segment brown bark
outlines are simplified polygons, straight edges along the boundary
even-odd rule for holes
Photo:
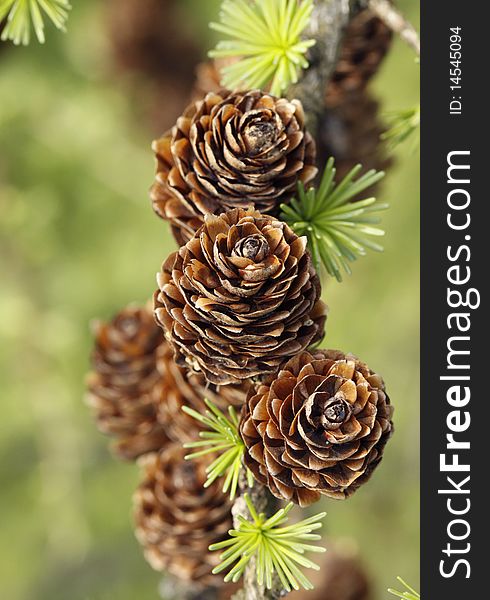
[[[336,65],[344,30],[358,3],[353,0],[315,0],[313,14],[310,24],[304,34],[305,39],[313,39],[317,42],[311,49],[309,55],[310,66],[298,83],[289,90],[289,96],[301,100],[305,111],[310,132],[315,135],[319,117],[324,108],[326,87]]]

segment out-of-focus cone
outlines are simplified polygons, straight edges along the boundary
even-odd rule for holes
[[[98,322],[95,326],[95,346],[92,356],[92,371],[87,378],[88,395],[87,400],[93,411],[99,430],[115,439],[114,452],[121,458],[132,460],[143,454],[159,449],[167,442],[168,438],[157,418],[157,413],[153,395],[155,386],[160,377],[157,367],[157,350],[164,340],[163,332],[156,324],[151,310],[147,307],[128,306],[117,314],[111,322],[107,323]]]
[[[181,409],[186,406],[202,414],[207,410],[204,402],[205,398],[209,399],[222,410],[226,411],[230,405],[241,407],[245,400],[247,392],[251,385],[248,381],[240,385],[216,386],[207,383],[202,373],[194,373],[176,364],[174,354],[168,342],[164,341],[159,347],[157,365],[161,376],[154,389],[153,394],[157,412],[157,418],[168,437],[177,442],[192,441],[197,438],[200,428],[199,422]]]
[[[193,386],[188,382],[185,370],[176,364],[173,351],[165,340],[159,347],[157,365],[161,376],[155,386],[153,396],[157,412],[157,417],[169,438],[176,442],[183,442],[196,440],[199,430],[199,423],[181,409],[186,406],[202,413],[206,410],[203,398]]]
[[[345,95],[340,103],[325,110],[320,121],[317,143],[317,153],[320,166],[325,164],[329,157],[334,156],[337,173],[337,180],[342,179],[356,164],[362,164],[364,173],[372,168],[378,171],[385,170],[390,167],[393,161],[387,154],[385,144],[381,141],[381,136],[385,129],[379,115],[379,104],[366,89]],[[372,189],[364,193],[364,197],[368,194],[372,193]]]
[[[325,98],[325,110],[320,120],[317,141],[317,153],[320,169],[332,155],[336,159],[337,178],[339,182],[356,164],[362,164],[364,173],[371,169],[379,171],[385,170],[391,166],[393,160],[387,156],[385,145],[380,138],[385,129],[379,115],[379,104],[365,87],[379,69],[392,41],[392,31],[377,17],[367,9],[362,11],[352,19],[346,30],[337,66],[328,85]],[[363,197],[375,194],[376,186],[364,192]]]
[[[238,61],[238,59],[233,57],[231,58],[219,58],[201,62],[195,67],[195,80],[192,92],[192,100],[195,101],[202,100],[208,93],[212,92],[217,93],[225,87],[221,84],[221,69]]]
[[[320,571],[314,572],[311,576],[312,581],[315,586],[314,590],[306,594],[302,591],[290,593],[287,599],[294,600],[373,600],[372,587],[368,573],[360,558],[354,543],[346,542],[332,542],[327,539],[324,544],[328,548],[321,561],[317,561],[320,566]]]
[[[241,408],[251,383],[245,382],[241,385],[217,386],[207,383],[202,373],[193,373],[176,364],[173,351],[164,337],[162,329],[156,324],[150,307],[127,306],[109,323],[98,322],[95,326],[95,346],[92,356],[92,371],[87,378],[88,395],[87,400],[93,411],[99,430],[115,439],[113,447],[117,457],[132,460],[146,453],[159,450],[171,440],[179,442],[196,440],[200,429],[198,421],[191,417],[182,410],[183,406],[187,406],[201,413],[205,412],[204,398],[208,398],[225,411],[230,404]]]
[[[195,101],[202,99],[210,92],[217,92],[221,89],[219,68],[216,60],[210,60],[198,64],[195,71],[195,83],[192,92],[192,99]]]
[[[172,125],[188,101],[194,80],[194,71],[202,53],[186,26],[179,0],[109,0],[107,18],[110,42],[113,50],[114,59],[121,72],[126,72],[135,100],[154,135],[160,134]]]
[[[209,383],[201,372],[188,371],[188,379],[194,390],[196,390],[201,398],[207,398],[223,411],[226,411],[230,405],[240,409],[246,399],[248,392],[253,385],[251,381],[243,380],[240,384],[216,385]]]
[[[136,535],[144,550],[146,559],[156,571],[167,571],[180,580],[203,586],[222,586],[224,577],[212,575],[211,571],[219,562],[219,553],[208,551],[209,545],[225,539],[228,531],[232,528],[231,501],[222,491],[222,482],[218,480],[206,488],[202,487],[206,481],[206,468],[212,459],[208,457],[185,461],[186,450],[179,444],[171,444],[160,453],[147,455],[140,462],[144,471],[144,479],[134,495]]]
[[[370,10],[366,9],[356,15],[350,22],[346,29],[337,65],[330,82],[327,93],[327,107],[337,106],[345,96],[355,91],[357,92],[364,89],[369,81],[378,70],[384,58],[390,47],[393,35],[392,31],[376,16]]]

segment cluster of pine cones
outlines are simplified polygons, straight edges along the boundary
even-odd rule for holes
[[[232,525],[231,506],[218,481],[204,489],[209,457],[185,462],[182,443],[197,440],[200,424],[181,410],[184,405],[204,413],[204,397],[225,410],[230,404],[241,410],[240,433],[246,446],[245,463],[257,481],[278,498],[307,506],[324,496],[345,499],[365,482],[379,463],[392,430],[392,410],[382,378],[354,356],[337,351],[311,349],[323,339],[328,308],[321,299],[320,279],[314,268],[305,241],[279,220],[279,206],[293,198],[298,182],[311,183],[317,174],[317,144],[306,129],[302,104],[259,91],[231,92],[214,87],[215,68],[208,64],[198,82],[204,96],[190,104],[171,130],[153,143],[158,166],[151,194],[154,211],[170,224],[179,249],[164,261],[152,304],[126,307],[109,323],[96,323],[88,397],[100,431],[114,438],[113,451],[122,459],[138,460],[144,476],[135,496],[136,534],[152,567],[199,586],[219,586],[221,579],[210,574],[218,558],[207,550],[209,545],[223,539]],[[391,36],[370,13],[361,13],[350,25],[338,68],[326,95],[327,111],[348,112],[355,94],[361,94],[385,53]],[[325,152],[335,155],[339,137],[334,128],[325,135]],[[365,600],[367,595],[358,595],[351,600]]]

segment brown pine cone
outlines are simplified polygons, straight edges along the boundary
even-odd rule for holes
[[[192,104],[178,120],[176,126],[153,144],[157,160],[156,180],[151,190],[151,197],[154,209],[158,215],[171,222],[174,235],[180,246],[190,240],[203,222],[203,216],[210,213],[215,214],[234,208],[245,208],[253,203],[260,212],[278,213],[280,204],[294,195],[298,181],[310,182],[316,174],[314,141],[304,126],[304,114],[300,101],[273,97],[260,91],[244,92],[209,93],[204,100]]]
[[[322,337],[326,316],[326,307],[320,299],[320,284],[307,251],[305,238],[300,238],[284,223],[251,209],[234,209],[219,216],[207,215],[203,226],[187,244],[168,258],[158,276],[159,288],[155,294],[155,312],[157,320],[166,330],[166,336],[182,359],[196,371],[202,371],[208,381],[217,385],[238,383],[275,372],[283,361],[303,350]]]
[[[328,540],[324,541],[328,550],[319,562],[320,570],[313,574],[312,582],[315,586],[314,590],[308,593],[307,600],[372,600],[372,587],[370,579],[365,567],[361,560],[354,546]],[[298,592],[293,592],[288,596],[288,600],[305,600],[302,590]]]
[[[385,130],[379,116],[379,103],[365,90],[344,95],[342,102],[337,106],[325,109],[321,120],[320,118],[317,144],[319,164],[325,164],[330,157],[334,156],[337,173],[336,180],[340,181],[358,164],[362,164],[364,173],[371,169],[381,171],[391,167],[392,159],[387,156],[385,146],[380,137]],[[364,198],[373,193],[371,189],[363,193]]]
[[[157,411],[157,418],[169,438],[176,442],[192,441],[196,439],[201,428],[198,421],[181,410],[185,406],[190,407],[200,413],[204,413],[206,409],[204,402],[205,397],[210,400],[223,411],[227,410],[229,405],[241,408],[245,401],[248,391],[251,386],[250,382],[243,382],[239,385],[218,386],[207,384],[203,373],[194,373],[176,364],[173,350],[165,340],[159,347],[157,365],[161,376],[156,384],[152,395]]]
[[[268,486],[275,496],[306,506],[318,500],[321,494],[340,499],[348,497],[367,480],[381,460],[384,447],[392,432],[392,407],[386,394],[382,378],[353,356],[332,350],[322,351],[312,354],[305,352],[289,360],[277,375],[252,393],[243,408],[240,428],[242,437],[248,450],[245,454],[245,462],[259,482]]]
[[[369,10],[364,9],[354,17],[346,28],[338,62],[327,89],[327,107],[340,106],[346,94],[364,89],[368,82],[377,71],[390,47],[393,35],[392,30]]]
[[[238,61],[239,59],[234,57],[230,58],[227,57],[209,60],[200,63],[196,66],[195,73],[195,80],[192,95],[193,100],[197,102],[203,98],[209,93],[218,93],[224,88],[221,84],[221,76],[220,71],[225,67]]]
[[[114,450],[121,458],[133,459],[141,455],[161,448],[168,438],[158,420],[152,393],[160,376],[156,367],[156,351],[164,339],[161,329],[156,324],[152,313],[147,307],[142,308],[130,306],[122,310],[110,323],[97,323],[95,330],[95,347],[92,357],[93,370],[87,378],[88,394],[88,403],[92,406],[98,427],[101,432],[116,438]]]
[[[188,382],[197,392],[201,398],[207,398],[223,411],[226,411],[230,405],[236,408],[241,408],[246,400],[249,391],[253,384],[248,380],[243,380],[236,384],[220,385],[216,385],[207,381],[203,373],[186,369]]]
[[[145,456],[141,461],[144,471],[144,479],[134,496],[136,535],[144,550],[146,559],[155,570],[161,571],[166,570],[180,579],[207,585],[220,585],[224,579],[220,576],[212,576],[211,571],[219,562],[219,553],[211,553],[207,550],[209,545],[225,539],[232,526],[231,503],[221,490],[222,482],[216,481],[207,488],[202,487],[206,480],[206,468],[211,459],[204,458],[184,461],[186,452],[180,444],[172,444],[159,453]]]
[[[200,429],[199,422],[187,414],[182,409],[184,405],[201,413],[205,411],[204,397],[199,392],[187,379],[186,370],[180,367],[175,363],[173,350],[165,340],[159,347],[157,365],[160,376],[154,388],[152,396],[157,413],[157,419],[170,439],[176,442],[186,442],[196,440]]]

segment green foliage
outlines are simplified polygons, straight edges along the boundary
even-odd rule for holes
[[[335,182],[334,158],[329,158],[318,190],[312,187],[306,190],[301,182],[298,187],[298,198],[293,199],[289,204],[281,204],[282,217],[298,235],[305,235],[317,269],[323,264],[329,274],[340,282],[342,278],[341,268],[351,275],[349,263],[366,254],[366,247],[379,252],[384,249],[378,244],[373,242],[368,236],[384,236],[384,231],[372,225],[380,223],[380,218],[372,214],[389,207],[387,203],[378,203],[375,198],[351,201],[358,195],[381,179],[385,173],[371,170],[355,181],[354,179],[361,169],[361,165],[355,166],[339,184]]]
[[[0,21],[7,16],[7,22],[1,36],[2,41],[10,40],[17,45],[21,44],[28,45],[30,41],[31,29],[31,23],[37,38],[40,43],[44,43],[45,39],[44,32],[44,17],[49,18],[57,28],[64,31],[68,13],[71,7],[68,0],[0,0]]]
[[[417,592],[404,581],[401,577],[397,577],[397,580],[405,587],[405,591],[401,592],[393,589],[389,589],[388,592],[395,596],[396,596],[405,600],[420,600],[421,597],[419,593]]]
[[[226,41],[220,41],[208,55],[215,58],[240,57],[239,61],[224,68],[222,81],[225,86],[231,89],[242,87],[249,89],[264,88],[271,82],[271,94],[280,95],[293,83],[297,83],[301,70],[309,67],[305,55],[308,49],[315,44],[314,40],[301,40],[301,35],[309,23],[313,8],[313,0],[254,0],[253,4],[246,0],[223,0],[220,15],[220,23],[211,23],[209,27],[233,39]]]
[[[218,477],[225,477],[223,488],[224,493],[230,492],[230,498],[234,499],[238,485],[239,476],[242,466],[242,458],[245,450],[245,446],[238,432],[238,417],[233,406],[229,406],[229,419],[210,401],[206,398],[205,402],[209,410],[203,415],[185,405],[182,410],[205,426],[209,430],[200,432],[201,441],[184,444],[184,448],[205,448],[186,456],[187,460],[211,454],[219,454],[207,469],[207,480],[204,487],[209,487]],[[247,469],[247,474],[251,486],[251,474]]]
[[[269,518],[262,513],[258,514],[249,497],[246,493],[245,500],[252,518],[252,522],[238,515],[239,524],[238,528],[230,531],[230,538],[222,542],[214,544],[208,548],[212,551],[226,549],[220,556],[222,562],[212,572],[216,574],[222,572],[235,563],[225,577],[225,582],[238,582],[251,558],[256,556],[256,572],[259,585],[265,584],[268,590],[272,588],[272,576],[276,573],[285,589],[289,591],[302,587],[307,590],[313,589],[313,585],[304,575],[298,566],[320,570],[317,565],[304,557],[304,552],[325,552],[324,548],[305,543],[322,539],[319,535],[310,533],[322,527],[321,521],[327,513],[321,513],[292,525],[281,527],[288,519],[288,514],[293,507],[292,502]]]
[[[389,129],[384,133],[382,134],[381,138],[386,141],[389,147],[393,149],[410,138],[414,138],[414,134],[419,131],[420,121],[420,104],[409,109],[392,112],[388,117],[390,125]],[[417,139],[414,144],[418,145],[419,139]]]

